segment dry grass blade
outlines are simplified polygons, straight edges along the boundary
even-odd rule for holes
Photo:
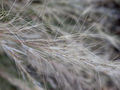
[[[120,5],[117,0],[106,0],[102,1],[98,0],[41,0],[14,0],[8,1],[10,0],[4,0],[6,1],[1,0],[0,9],[0,45],[2,49],[1,52],[3,53],[5,52],[15,63],[18,69],[18,73],[23,76],[20,80],[16,77],[8,72],[9,71],[8,67],[3,67],[2,63],[6,63],[4,59],[0,60],[2,68],[7,68],[5,69],[0,69],[0,75],[3,79],[1,80],[6,80],[18,90],[17,87],[21,90],[119,90],[120,86],[119,85],[120,81],[119,76],[120,78],[120,39],[119,35],[120,29],[119,31],[120,23],[119,19],[120,11],[119,13]],[[31,82],[32,86],[29,86],[29,82]],[[8,66],[14,66],[12,63]],[[111,30],[116,29],[113,31]]]

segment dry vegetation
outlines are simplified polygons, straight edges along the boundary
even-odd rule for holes
[[[120,90],[120,36],[120,0],[0,0],[0,90]]]

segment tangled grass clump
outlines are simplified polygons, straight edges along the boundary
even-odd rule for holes
[[[120,88],[120,61],[119,63],[120,57],[120,20],[119,22],[120,16],[120,4],[119,0],[57,0],[0,0],[0,62],[0,90],[119,90]]]

